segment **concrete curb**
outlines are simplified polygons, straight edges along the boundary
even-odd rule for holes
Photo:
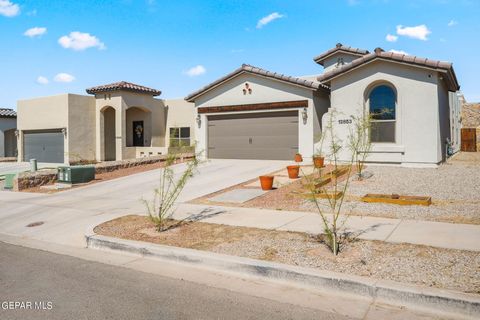
[[[358,295],[378,301],[432,310],[474,318],[478,318],[480,314],[480,296],[447,290],[410,285],[384,280],[377,280],[365,277],[342,274],[334,272],[306,268],[271,262],[190,249],[161,245],[97,235],[93,231],[94,227],[90,227],[85,234],[87,248],[118,251],[153,258],[201,266],[244,275],[282,281],[321,290],[332,290]]]

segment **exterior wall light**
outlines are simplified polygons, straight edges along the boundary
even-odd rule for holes
[[[196,117],[196,122],[198,126],[199,129],[201,126],[201,116],[198,114]]]
[[[19,137],[20,133],[20,131],[19,130],[15,130],[14,133],[17,138]]]
[[[66,129],[65,127],[61,129],[62,134],[65,136],[67,135],[67,127]]]
[[[308,108],[304,107],[302,113],[302,115],[303,123],[306,124],[308,119],[308,114],[307,109]]]

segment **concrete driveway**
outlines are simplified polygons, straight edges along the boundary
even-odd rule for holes
[[[28,162],[0,162],[0,176],[10,173],[17,173],[26,171],[30,170],[30,163]],[[38,162],[38,167],[39,169],[46,168],[55,168],[63,164],[40,163],[39,163]]]
[[[19,193],[0,191],[0,233],[30,238],[74,246],[84,246],[84,232],[88,226],[97,224],[116,217],[128,214],[145,214],[146,210],[140,199],[152,199],[153,191],[158,184],[160,170],[153,170],[134,175],[49,195],[45,194]],[[179,198],[179,202],[184,202],[202,196],[283,168],[291,162],[283,161],[245,160],[210,160],[199,167],[198,173],[187,185]],[[43,221],[43,225],[35,227],[25,227],[28,223]],[[175,171],[180,172],[184,169],[184,165],[175,165]]]

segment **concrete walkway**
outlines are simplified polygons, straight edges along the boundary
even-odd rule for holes
[[[378,240],[395,243],[407,243],[425,245],[444,248],[476,251],[480,251],[480,225],[456,224],[414,220],[406,220],[372,217],[349,216],[346,220],[341,218],[341,221],[345,221],[344,229],[361,239]],[[242,208],[188,204],[182,204],[175,213],[175,218],[180,219],[188,218],[205,222],[236,226],[240,226],[289,231],[305,232],[315,234],[321,233],[323,229],[321,217],[317,213],[272,210],[253,208]]]

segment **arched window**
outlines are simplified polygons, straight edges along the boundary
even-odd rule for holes
[[[370,136],[371,142],[395,142],[396,110],[396,95],[394,90],[390,86],[384,85],[378,85],[370,93],[368,101],[369,101],[369,108],[371,123],[371,131]]]

